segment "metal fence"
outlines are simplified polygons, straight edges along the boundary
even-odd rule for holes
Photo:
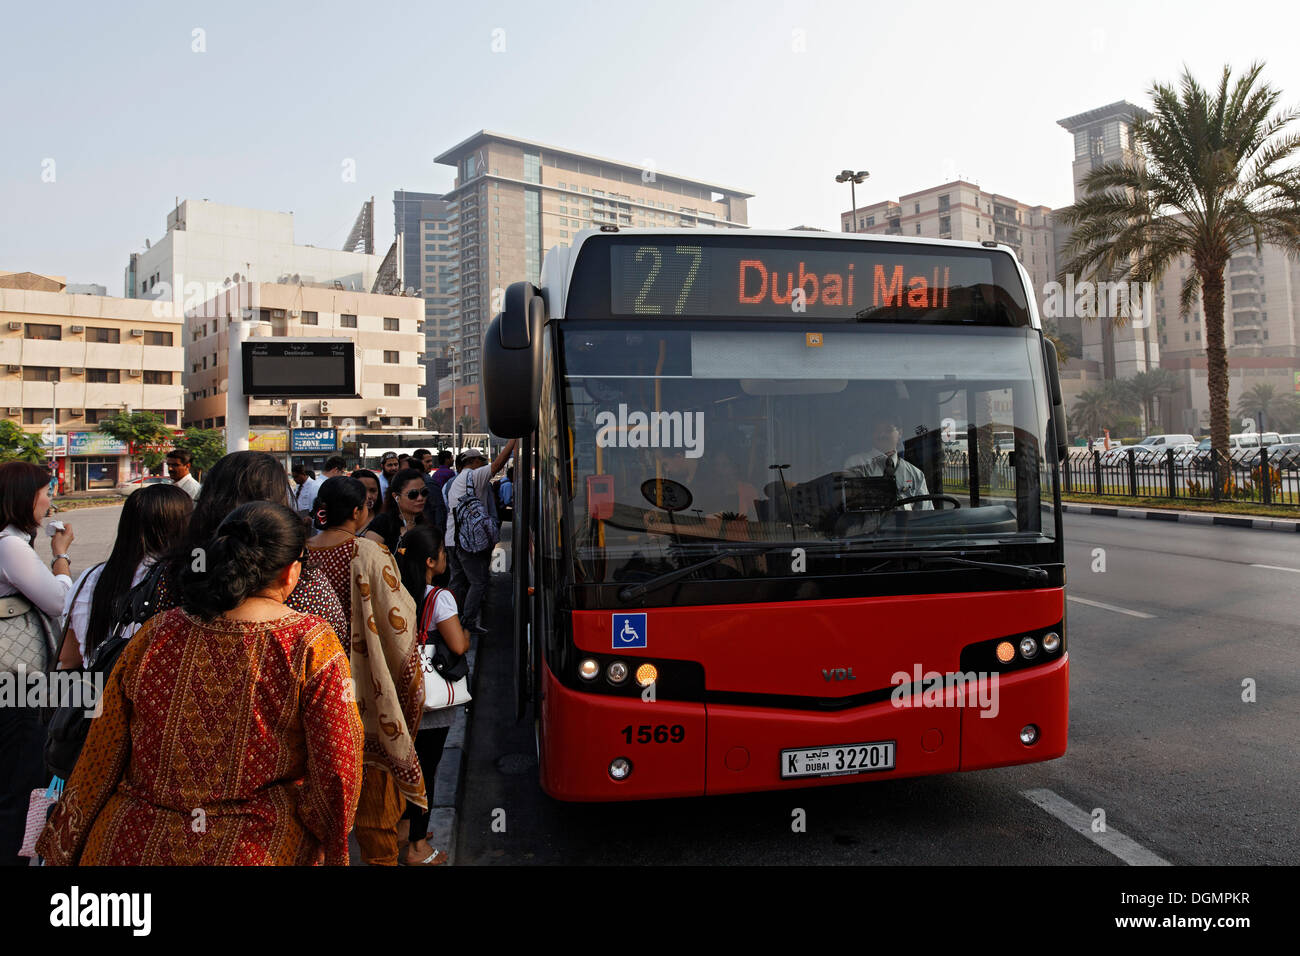
[[[1138,446],[1101,451],[1072,448],[1062,466],[1062,491],[1116,497],[1147,497],[1222,502],[1238,501],[1265,505],[1300,506],[1300,446],[1270,448],[1236,450],[1229,460],[1216,463],[1210,451],[1148,451]]]

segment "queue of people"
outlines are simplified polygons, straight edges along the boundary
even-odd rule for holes
[[[187,455],[167,456],[174,484],[144,487],[126,499],[109,559],[72,577],[71,527],[52,530],[52,567],[38,559],[32,542],[50,508],[46,468],[18,463],[0,464],[0,606],[0,668],[17,672],[94,668],[98,652],[110,642],[121,646],[76,761],[35,848],[48,864],[347,864],[350,832],[366,864],[437,866],[448,859],[427,833],[433,783],[454,712],[425,688],[425,675],[463,670],[471,630],[481,633],[488,555],[497,538],[495,497],[486,486],[513,452],[513,442],[490,465],[478,450],[462,455],[454,478],[448,457],[419,450],[402,470],[396,457],[382,461],[380,475],[363,468],[348,474],[341,456],[326,462],[326,475],[311,487],[308,516],[301,507],[309,477],[296,475],[297,495],[278,459],[263,452],[232,452],[210,468],[196,497],[190,492]],[[48,781],[44,724],[36,708],[0,707],[0,862],[19,865],[30,795]],[[479,536],[459,533],[471,521]],[[434,493],[443,509],[428,507]]]

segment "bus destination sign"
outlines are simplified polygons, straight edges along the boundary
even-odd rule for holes
[[[988,255],[900,253],[863,244],[861,249],[835,251],[727,246],[683,242],[675,241],[656,244],[621,244],[611,247],[611,313],[620,316],[674,315],[777,318],[804,315],[817,318],[864,319],[878,313],[906,320],[969,302],[977,287],[993,285],[993,265]]]

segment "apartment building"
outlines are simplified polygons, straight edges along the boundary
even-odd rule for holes
[[[178,315],[215,296],[226,284],[244,282],[274,282],[285,276],[307,284],[326,283],[355,291],[371,291],[384,258],[378,255],[296,244],[292,214],[224,205],[204,200],[182,200],[167,216],[165,236],[157,242],[146,241],[144,251],[131,253],[124,277],[126,298],[168,298]]]
[[[1003,195],[983,191],[974,183],[958,180],[902,196],[896,201],[888,200],[841,213],[841,231],[884,235],[913,236],[971,241],[993,240],[1011,246],[1029,271],[1041,304],[1044,286],[1055,278],[1056,260],[1051,209],[1045,206],[1027,204]]]
[[[746,202],[753,195],[730,187],[666,173],[647,163],[631,163],[600,157],[482,130],[437,156],[435,162],[456,168],[455,186],[443,197],[452,205],[449,230],[455,254],[457,289],[453,317],[459,340],[452,358],[452,374],[456,379],[457,419],[464,411],[481,421],[481,339],[505,287],[518,280],[539,281],[543,253],[553,245],[569,243],[579,230],[603,225],[646,227],[747,228]]]
[[[438,381],[449,374],[448,347],[459,342],[454,311],[457,288],[458,257],[453,238],[451,217],[454,206],[440,195],[399,190],[393,193],[395,230],[403,250],[405,285],[424,300],[426,382],[420,393],[430,407],[438,407]]]
[[[424,384],[424,304],[420,298],[341,290],[328,285],[285,283],[240,283],[191,311],[185,326],[186,390],[184,424],[207,428],[226,428],[230,401],[249,401],[250,449],[274,452],[288,452],[290,427],[347,429],[352,441],[397,445],[397,435],[421,429],[427,406],[419,391]],[[251,399],[227,393],[230,326],[246,309],[254,323],[250,336],[349,338],[361,351],[361,398],[307,400]]]
[[[129,449],[95,429],[97,424],[123,411],[149,410],[161,416],[168,425],[180,427],[183,404],[183,373],[182,322],[151,302],[86,294],[68,294],[64,278],[27,273],[0,273],[0,410],[7,419],[32,432],[45,434],[55,462],[63,492],[113,487],[130,477]]]
[[[1225,271],[1224,327],[1229,359],[1229,407],[1236,412],[1241,393],[1267,383],[1280,393],[1292,393],[1300,379],[1300,263],[1275,246],[1265,244],[1258,253],[1253,246],[1235,251]],[[1194,270],[1188,257],[1176,260],[1156,287],[1156,321],[1161,351],[1161,367],[1177,373],[1181,391],[1170,398],[1171,424],[1179,430],[1209,429],[1209,409],[1204,306],[1199,294],[1185,313],[1180,306],[1180,293],[1184,281]]]

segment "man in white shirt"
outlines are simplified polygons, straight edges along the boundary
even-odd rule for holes
[[[869,452],[850,456],[845,462],[842,470],[866,477],[891,477],[895,479],[899,498],[929,495],[924,476],[920,469],[903,459],[897,452],[901,431],[892,419],[886,418],[876,421],[873,431],[873,446]],[[933,510],[933,501],[916,502],[920,510]],[[912,510],[913,504],[905,504],[900,507],[905,510]]]
[[[456,545],[456,528],[455,509],[470,488],[493,520],[500,534],[491,478],[502,469],[513,454],[517,440],[511,439],[489,466],[485,452],[476,448],[463,452],[460,472],[444,485],[449,512],[444,540],[451,565],[450,587],[463,611],[462,622],[468,630],[480,634],[486,633],[481,620],[482,607],[489,583],[491,548],[473,553],[463,551]]]
[[[192,499],[197,499],[201,489],[201,485],[191,474],[191,454],[185,449],[174,449],[166,455],[166,467],[174,485],[189,494]]]

